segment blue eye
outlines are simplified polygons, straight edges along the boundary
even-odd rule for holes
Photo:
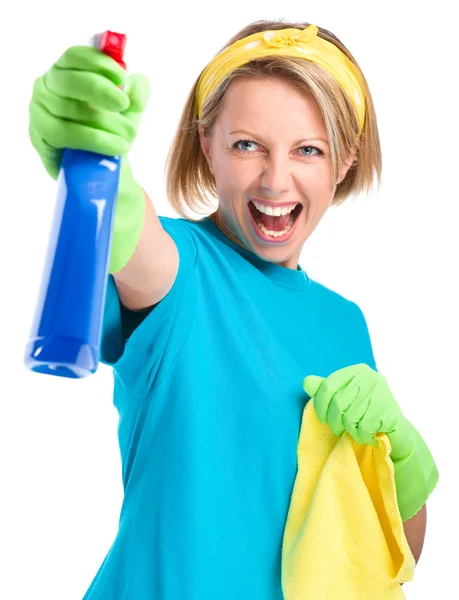
[[[244,152],[250,152],[250,149],[239,146],[242,145],[248,145],[252,144],[257,145],[256,143],[250,140],[241,140],[237,142],[233,145],[234,150],[235,149]]]
[[[323,151],[316,147],[310,146],[304,146],[300,148],[303,149],[315,151],[315,154],[311,154],[309,153],[303,155],[308,157],[311,156],[321,156],[324,154]]]

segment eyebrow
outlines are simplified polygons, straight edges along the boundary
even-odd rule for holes
[[[266,145],[268,143],[261,137],[253,133],[243,130],[236,130],[229,133],[229,135],[237,134],[241,134],[253,138],[259,139],[262,143]],[[298,145],[305,142],[312,141],[321,141],[328,146],[328,140],[319,136],[319,137],[302,138],[294,142],[293,145]]]

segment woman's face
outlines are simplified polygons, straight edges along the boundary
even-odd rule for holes
[[[317,104],[290,84],[278,78],[251,79],[237,77],[229,86],[224,99],[222,109],[208,138],[204,135],[203,126],[199,127],[201,146],[214,175],[219,199],[219,204],[215,219],[222,232],[235,242],[264,259],[296,270],[302,247],[332,203],[335,191],[332,178],[332,165],[325,126]],[[344,164],[339,174],[338,183],[344,179],[349,167]]]

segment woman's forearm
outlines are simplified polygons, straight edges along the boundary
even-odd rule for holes
[[[410,519],[403,523],[405,535],[416,562],[417,563],[421,555],[425,537],[426,529],[426,504],[424,504],[417,514]]]
[[[151,201],[145,192],[145,212],[142,233],[136,249],[129,261],[122,269],[114,274],[115,281],[120,298],[124,306],[131,310],[139,310],[152,306],[162,300],[172,287],[178,271],[178,252],[174,242],[162,227]]]

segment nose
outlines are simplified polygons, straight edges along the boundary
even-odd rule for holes
[[[279,156],[278,157],[272,158],[270,160],[262,174],[261,181],[261,185],[264,190],[266,190],[266,194],[270,196],[277,196],[289,190],[291,185],[291,167],[289,157]]]

